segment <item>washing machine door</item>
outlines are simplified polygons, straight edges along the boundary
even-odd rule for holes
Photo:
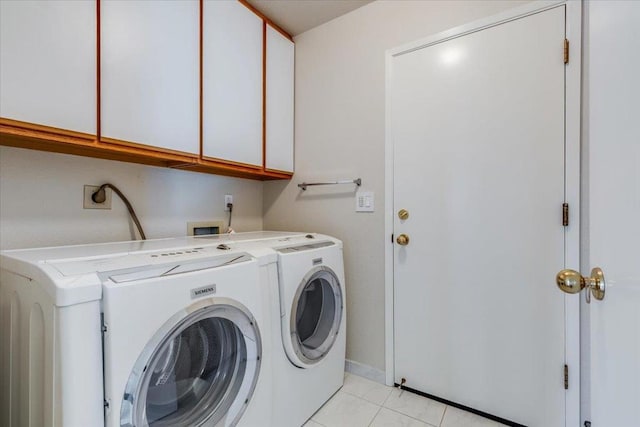
[[[222,298],[204,300],[172,317],[154,336],[137,360],[126,386],[121,409],[121,425],[134,427],[233,426],[237,424],[248,404],[254,391],[260,370],[261,350],[260,334],[255,321],[246,308],[237,302]]]
[[[337,338],[342,319],[343,307],[343,295],[339,280],[334,271],[325,266],[320,266],[311,270],[303,279],[299,285],[292,303],[290,319],[290,330],[291,342],[294,354],[289,356],[292,363],[305,368],[320,362],[329,352]]]

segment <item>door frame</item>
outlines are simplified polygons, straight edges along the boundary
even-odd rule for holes
[[[386,51],[385,56],[385,216],[384,232],[385,252],[385,380],[387,385],[394,386],[394,244],[392,239],[394,220],[394,181],[394,146],[391,134],[391,89],[394,57],[505,23],[558,7],[566,6],[566,37],[570,42],[570,60],[565,66],[565,201],[571,208],[569,214],[569,225],[565,231],[565,268],[578,268],[580,264],[580,149],[581,123],[582,7],[582,1],[563,0],[559,1],[537,1],[430,36]],[[580,422],[580,299],[565,295],[565,362],[569,367],[570,376],[569,387],[565,394],[565,426],[578,426]],[[554,286],[554,278],[549,278],[549,286]],[[563,51],[559,43],[558,55]],[[558,375],[562,374],[560,366]]]

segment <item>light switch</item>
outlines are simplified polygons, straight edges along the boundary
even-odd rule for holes
[[[374,212],[374,192],[368,191],[361,191],[356,193],[356,212]]]

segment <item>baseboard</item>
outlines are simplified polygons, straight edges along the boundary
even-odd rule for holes
[[[347,359],[345,362],[345,371],[368,379],[385,385],[385,378],[386,380],[385,372],[376,368]]]

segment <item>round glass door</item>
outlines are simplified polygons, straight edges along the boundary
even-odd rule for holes
[[[259,372],[261,351],[259,331],[251,315],[241,305],[229,302],[207,306],[187,314],[180,313],[169,320],[151,341],[137,361],[126,387],[121,412],[121,426],[141,427],[169,427],[235,425],[242,415],[253,393]]]
[[[339,280],[333,271],[329,267],[321,266],[310,271],[305,277],[299,286],[293,301],[291,317],[291,333],[294,351],[301,361],[307,364],[314,364],[323,359],[330,350],[337,337],[342,317],[343,305],[342,293]]]

